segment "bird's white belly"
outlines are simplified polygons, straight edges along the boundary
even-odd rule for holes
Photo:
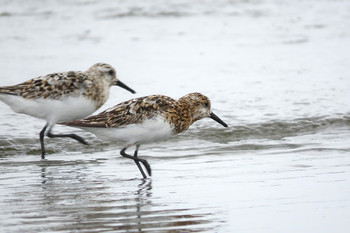
[[[70,97],[66,97],[58,100],[48,99],[25,99],[21,97],[17,96],[9,95],[0,95],[0,99],[5,103],[10,106],[12,110],[18,113],[23,113],[37,118],[44,119],[49,122],[53,123],[65,121],[69,121],[83,118],[93,113],[96,109],[96,108],[92,101],[85,98]]]
[[[103,128],[85,127],[81,127],[81,129],[88,131],[105,140],[126,142],[129,144],[137,144],[150,143],[158,141],[167,139],[173,135],[171,126],[168,123],[164,122],[163,118],[159,117],[159,118],[152,119],[144,121],[142,124],[133,124],[125,126],[114,128]]]

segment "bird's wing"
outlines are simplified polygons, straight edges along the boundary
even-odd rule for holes
[[[0,93],[20,96],[27,99],[46,98],[58,99],[64,95],[69,95],[79,91],[80,88],[87,86],[89,81],[87,76],[83,72],[77,71],[72,71],[68,72],[48,74],[48,75],[37,77],[16,85],[0,87]]]
[[[149,96],[132,99],[114,106],[96,115],[91,116],[81,120],[60,123],[60,124],[77,127],[101,127],[105,128],[125,126],[125,125],[142,123],[143,120],[149,119],[166,110],[173,107],[175,100],[169,97],[157,95],[153,95]]]

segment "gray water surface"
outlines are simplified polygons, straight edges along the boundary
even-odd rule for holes
[[[138,92],[135,96],[117,87],[113,87],[108,101],[99,111],[131,98],[153,94],[162,94],[177,98],[190,92],[200,92],[211,98],[213,111],[230,126],[225,128],[208,118],[195,123],[188,131],[167,141],[141,146],[139,154],[151,164],[153,173],[152,178],[144,180],[133,162],[120,156],[119,151],[125,144],[102,141],[91,134],[73,128],[56,126],[55,132],[74,132],[84,137],[91,145],[85,146],[68,139],[46,139],[47,159],[41,160],[38,134],[46,122],[15,113],[6,105],[0,102],[0,232],[346,232],[350,227],[350,91],[350,2],[344,0],[278,1],[273,0],[255,1],[136,1],[12,1],[0,0],[0,50],[1,86],[15,84],[40,75],[60,71],[83,70],[100,61],[109,63],[116,67],[119,79]]]

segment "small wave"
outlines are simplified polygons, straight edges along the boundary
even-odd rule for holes
[[[41,154],[41,149],[40,145],[39,138],[33,135],[33,137],[10,137],[8,136],[4,137],[0,137],[0,158],[4,158],[8,156],[19,155],[38,155],[38,158]],[[81,150],[82,152],[86,148],[91,150],[92,148],[83,145],[77,142],[66,139],[61,139],[57,140],[55,139],[45,138],[45,144],[46,154],[48,155],[56,153],[60,153],[63,151],[77,151]],[[88,140],[92,141],[93,137],[89,136]]]
[[[105,16],[101,16],[101,18],[108,19],[120,18],[133,17],[157,18],[162,17],[178,17],[189,16],[190,14],[186,12],[174,11],[162,11],[154,12],[146,11],[139,9],[130,9],[130,10],[123,12],[119,12],[103,15]]]
[[[38,11],[40,12],[32,11],[24,12],[20,13],[16,12],[12,12],[4,11],[5,12],[0,12],[0,17],[19,17],[36,16],[44,16],[48,17],[54,14],[53,13],[52,11]]]
[[[269,139],[276,140],[288,137],[300,135],[313,134],[320,131],[328,129],[336,129],[350,126],[350,116],[340,116],[338,117],[319,117],[301,118],[285,121],[281,121],[275,120],[275,121],[241,125],[233,126],[225,129],[217,128],[213,128],[205,126],[206,130],[201,127],[194,131],[191,131],[185,136],[192,137],[196,134],[200,139],[218,142],[236,141],[250,139]]]

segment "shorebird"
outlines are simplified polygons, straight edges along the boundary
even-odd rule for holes
[[[87,144],[83,138],[75,134],[54,134],[50,131],[56,123],[62,121],[70,121],[83,118],[90,115],[104,104],[108,99],[110,88],[113,84],[119,86],[135,94],[135,91],[130,88],[116,78],[116,71],[111,65],[104,63],[98,63],[91,66],[86,72],[78,71],[74,71],[50,74],[31,79],[25,82],[16,85],[0,87],[0,100],[10,106],[12,110],[18,113],[23,113],[38,118],[46,120],[46,124],[39,134],[41,149],[41,158],[45,159],[45,150],[44,141],[45,131],[48,130],[47,136],[51,138],[60,137],[69,137],[78,141],[83,144]]]
[[[79,128],[91,132],[101,138],[114,141],[122,141],[127,143],[119,153],[125,157],[134,160],[143,177],[148,178],[141,166],[140,161],[144,166],[151,177],[151,167],[147,161],[138,157],[138,151],[141,144],[155,142],[166,139],[174,135],[176,135],[186,130],[195,122],[203,118],[209,117],[216,121],[225,127],[229,126],[211,111],[211,103],[209,98],[199,93],[190,93],[176,100],[167,96],[159,95],[152,95],[133,99],[116,105],[96,115],[85,118],[85,119],[59,123],[65,125]],[[131,146],[136,146],[133,156],[126,153],[126,150]]]

